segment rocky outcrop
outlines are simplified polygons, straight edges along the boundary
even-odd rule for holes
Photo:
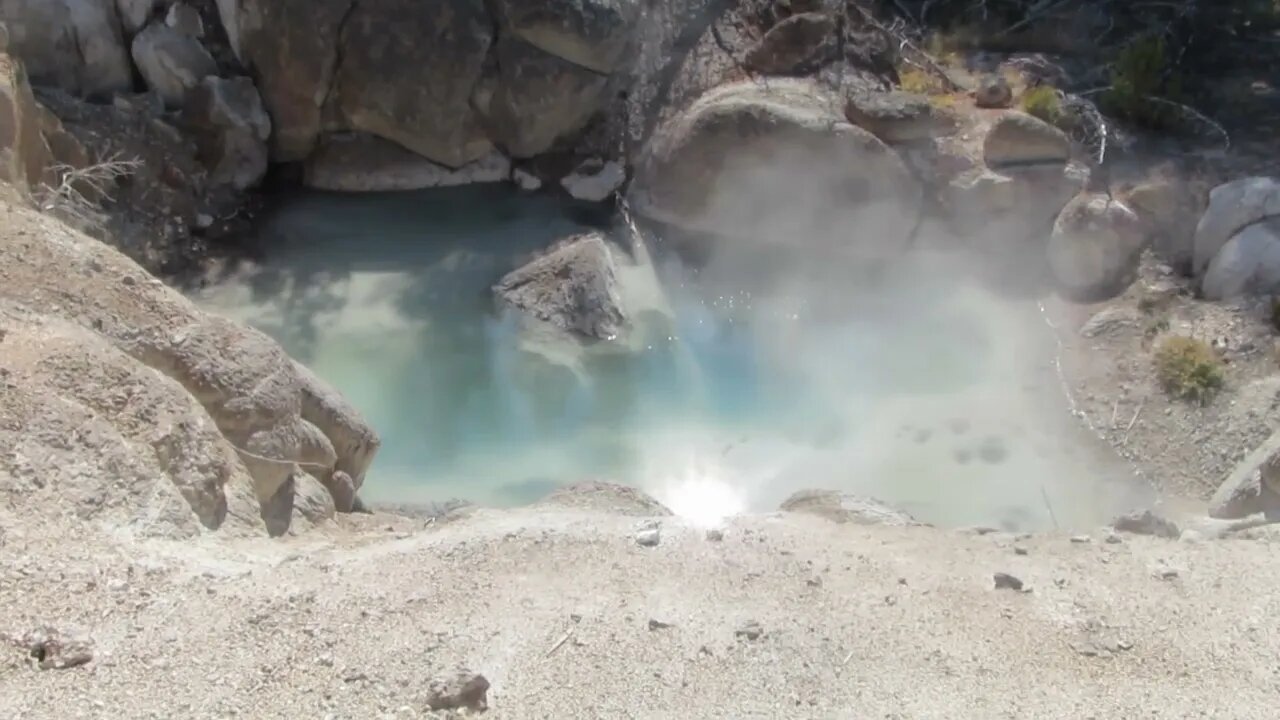
[[[1275,216],[1246,227],[1232,236],[1213,258],[1206,269],[1201,285],[1203,296],[1210,300],[1220,300],[1249,295],[1271,294],[1280,291],[1280,216]]]
[[[758,42],[747,50],[744,57],[745,65],[755,71],[768,74],[791,74],[813,69],[829,58],[836,51],[837,25],[833,16],[822,12],[807,12],[793,15],[782,20],[768,30]]]
[[[349,192],[375,192],[408,190],[505,181],[510,173],[510,160],[496,150],[455,170],[433,162],[394,143],[374,136],[362,134],[343,134],[326,136],[304,164],[303,183],[310,188]]]
[[[8,51],[23,61],[34,82],[56,86],[76,95],[90,97],[107,97],[114,93],[129,90],[132,85],[132,70],[114,0],[0,0],[0,18],[8,29]]]
[[[802,490],[795,493],[782,503],[779,509],[786,512],[803,513],[814,515],[839,523],[849,523],[865,525],[892,525],[897,526],[916,525],[921,524],[908,514],[874,499],[855,496],[830,490]]]
[[[832,255],[857,262],[899,254],[914,226],[921,197],[921,189],[896,152],[870,133],[845,121],[843,104],[812,81],[777,78],[764,85],[751,82],[733,83],[708,92],[682,113],[660,127],[641,158],[630,192],[633,207],[643,215],[680,228],[767,248],[781,245],[828,250]]]
[[[612,339],[620,332],[627,318],[617,286],[615,252],[602,234],[593,233],[570,237],[556,243],[543,254],[503,277],[493,289],[500,304],[518,309],[537,319],[566,330],[597,339]]]
[[[272,125],[253,82],[245,77],[227,79],[211,76],[199,81],[186,96],[183,119],[199,144],[199,156],[209,171],[212,184],[228,186],[240,191],[256,186],[266,173],[268,166],[268,143]]]
[[[482,0],[444,0],[427,4],[412,0],[391,0],[379,3],[355,2],[344,24],[337,55],[340,59],[330,101],[342,127],[387,138],[443,166],[457,168],[482,157],[493,149],[470,105],[472,91],[479,79],[492,42],[492,27]]]
[[[1280,431],[1271,436],[1235,467],[1210,499],[1209,517],[1220,519],[1240,519],[1262,512],[1271,520],[1280,520]]]
[[[149,88],[157,92],[168,108],[180,108],[188,92],[197,86],[205,77],[216,75],[219,70],[213,58],[197,39],[173,28],[162,22],[152,22],[133,39],[131,52],[133,60]]]
[[[515,38],[500,37],[495,48],[497,71],[485,78],[476,90],[475,105],[489,128],[493,140],[513,158],[529,158],[549,150],[560,138],[582,129],[604,104],[609,77],[574,64]]]
[[[182,490],[197,480],[173,481],[183,495],[201,495],[187,505],[203,521],[211,516],[204,508],[218,503],[210,478],[247,477],[250,508],[265,508],[292,476],[306,472],[324,485],[337,470],[346,473],[358,489],[378,444],[375,433],[335,392],[295,364],[274,342],[260,333],[197,310],[191,303],[109,248],[26,211],[14,211],[18,221],[46,226],[24,246],[0,250],[0,306],[49,322],[68,323],[113,352],[116,362],[138,378],[137,386],[153,385],[186,399],[192,427],[217,448],[231,470],[223,471],[210,466],[211,452],[178,446],[158,454],[174,463],[193,463],[202,490]],[[130,396],[104,378],[103,412],[122,407],[142,415],[153,429],[164,430],[179,422],[158,422],[154,405],[119,403]],[[78,371],[68,365],[68,393],[83,384],[88,370]]]
[[[995,122],[987,133],[984,145],[984,160],[991,169],[1000,169],[1007,166],[1029,165],[1042,163],[1065,164],[1071,159],[1071,143],[1067,136],[1060,130],[1032,116],[1018,112],[1010,112],[1003,115]]]
[[[1080,195],[1067,204],[1058,217],[1049,240],[1048,250],[1050,269],[1060,289],[1075,300],[1095,301],[1115,296],[1125,289],[1137,268],[1140,253],[1146,244],[1147,237],[1137,215],[1121,202],[1103,194],[1094,193]]]
[[[1230,182],[1214,188],[1209,195],[1209,204],[1197,226],[1194,241],[1193,269],[1197,275],[1204,273],[1213,259],[1228,241],[1247,227],[1266,218],[1280,215],[1280,180],[1267,177],[1249,177]]]

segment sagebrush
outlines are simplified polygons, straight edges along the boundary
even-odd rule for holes
[[[1164,390],[1174,397],[1203,404],[1209,402],[1223,386],[1225,382],[1222,360],[1213,348],[1203,341],[1185,336],[1172,336],[1161,341],[1156,348],[1154,358],[1157,378]]]

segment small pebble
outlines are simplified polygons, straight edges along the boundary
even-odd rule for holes
[[[1013,549],[1015,554],[1023,556],[1028,555],[1028,549],[1024,547],[1020,546],[1015,546]]]
[[[1070,542],[1077,544],[1087,544],[1091,542],[1091,538],[1086,535],[1078,535],[1070,538]]]
[[[705,539],[712,542],[719,542],[723,540],[724,536],[723,530],[715,529],[711,529],[706,532]]]
[[[645,528],[636,533],[635,537],[637,544],[643,547],[654,547],[658,545],[660,541],[660,532],[658,528]]]
[[[995,589],[1010,589],[1016,591],[1022,591],[1024,586],[1023,582],[1018,578],[1008,573],[998,572],[993,575]]]
[[[750,621],[734,632],[736,637],[742,637],[750,641],[758,640],[763,635],[763,631],[760,625],[755,621]]]

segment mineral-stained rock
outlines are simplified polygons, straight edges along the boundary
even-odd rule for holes
[[[617,335],[626,321],[626,315],[617,286],[616,265],[611,247],[602,234],[592,233],[570,237],[557,243],[546,252],[502,278],[493,290],[501,303],[521,310],[536,318],[561,328],[595,338],[610,339]]]

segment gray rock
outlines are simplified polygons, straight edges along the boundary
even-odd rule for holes
[[[430,684],[427,704],[432,711],[465,709],[481,713],[488,708],[487,695],[490,683],[484,676],[463,669],[448,677],[436,679]]]
[[[1015,591],[1021,591],[1025,588],[1022,580],[1010,574],[1001,572],[997,572],[993,576],[994,585],[995,589],[1007,589]]]
[[[1180,536],[1181,531],[1177,524],[1170,520],[1148,509],[1133,512],[1115,519],[1112,524],[1115,531],[1133,534],[1147,535],[1172,539],[1176,539]]]
[[[758,72],[769,74],[790,74],[812,69],[831,58],[836,48],[837,28],[834,18],[827,13],[807,12],[793,15],[782,20],[767,31],[758,42],[747,50],[744,56],[744,62],[747,67]]]
[[[493,27],[482,0],[440,0],[426,4],[417,0],[386,0],[356,3],[344,25],[340,51],[341,63],[334,80],[331,106],[347,128],[388,139],[436,163],[457,169],[487,155],[493,149],[470,103],[493,39]],[[516,79],[521,83],[534,81],[520,73]],[[297,58],[291,65],[307,60],[315,63],[316,58]],[[510,60],[499,55],[498,62],[503,65]],[[323,98],[323,83],[315,89]],[[271,90],[263,88],[269,102]],[[296,17],[307,17],[305,10]]]
[[[210,75],[199,81],[186,96],[183,118],[197,138],[201,160],[210,170],[210,179],[214,184],[228,186],[241,191],[257,185],[266,173],[269,159],[268,142],[271,132],[271,123],[255,86],[249,78],[242,77],[226,79]]]
[[[0,0],[0,13],[8,32],[8,51],[23,61],[32,80],[38,84],[57,86],[73,94],[88,97],[108,97],[115,92],[128,91],[132,85],[132,68],[113,0]]]
[[[798,269],[824,273],[900,255],[915,225],[922,194],[920,186],[895,151],[867,131],[844,121],[842,102],[808,79],[774,78],[767,83],[741,82],[724,85],[707,92],[682,113],[660,126],[643,153],[628,195],[639,214],[677,227],[732,242],[740,255],[751,249],[812,267]],[[846,229],[857,227],[861,231],[852,235]]]
[[[902,526],[919,524],[912,516],[874,499],[858,497],[830,490],[802,490],[795,493],[781,504],[780,510],[787,512],[805,513],[815,515],[839,523],[850,523],[866,525],[885,525]]]
[[[927,140],[954,132],[957,122],[956,114],[935,107],[926,95],[896,91],[885,92],[873,91],[851,92],[845,104],[845,117],[854,125],[865,129],[889,144],[908,143]]]
[[[1145,230],[1136,213],[1119,201],[1098,192],[1078,196],[1066,205],[1058,217],[1049,240],[1048,254],[1051,271],[1061,290],[1075,300],[1099,301],[1120,294],[1135,274],[1140,254],[1147,242]]]
[[[1280,215],[1280,180],[1267,177],[1248,177],[1218,186],[1210,192],[1208,207],[1197,224],[1194,241],[1193,268],[1196,274],[1204,273],[1212,260],[1229,240],[1247,227],[1266,218]]]
[[[1280,430],[1273,434],[1236,466],[1215,492],[1210,501],[1209,517],[1219,519],[1241,519],[1260,513],[1273,520],[1280,520]]]
[[[1067,136],[1060,130],[1036,118],[1021,112],[1010,112],[1001,116],[990,128],[984,142],[984,158],[987,165],[995,170],[1012,165],[1023,165],[1043,163],[1066,164],[1071,158],[1071,144]]]
[[[979,85],[973,92],[974,101],[977,107],[988,109],[1000,109],[1007,108],[1012,105],[1013,97],[1012,89],[1007,80],[998,75],[988,75],[982,79]]]
[[[1242,296],[1271,294],[1280,291],[1280,215],[1247,226],[1233,236],[1220,249],[1206,268],[1201,287],[1203,295],[1207,300],[1223,300]]]
[[[345,471],[335,470],[323,484],[331,496],[335,512],[348,513],[354,512],[357,495],[357,488],[353,479]]]
[[[583,162],[571,173],[561,179],[561,185],[573,198],[591,202],[601,202],[611,197],[626,181],[626,170],[618,161],[603,161],[595,157]]]
[[[66,669],[85,665],[93,660],[94,643],[87,633],[45,626],[32,630],[19,638],[19,644],[25,648],[41,669]]]
[[[206,77],[217,75],[217,64],[199,41],[162,23],[154,22],[142,30],[133,40],[131,52],[134,62],[148,87],[158,93],[168,108],[182,107],[187,93]]]
[[[757,622],[753,620],[746,623],[735,631],[735,637],[743,638],[749,641],[754,641],[763,636],[764,632],[761,625]]]
[[[601,74],[611,73],[624,62],[634,41],[633,35],[642,11],[642,3],[637,0],[495,0],[493,5],[503,27],[506,31],[538,49],[574,64]]]
[[[1190,272],[1193,265],[1195,229],[1203,213],[1206,198],[1198,197],[1190,185],[1175,178],[1157,179],[1141,183],[1129,190],[1123,197],[1124,202],[1135,211],[1148,227],[1156,254],[1163,261],[1184,272]]]
[[[485,119],[495,142],[514,158],[527,158],[546,152],[559,139],[581,130],[602,107],[607,96],[608,77],[565,60],[514,37],[500,37],[494,51],[497,62],[496,70],[483,79],[475,91],[473,104]]]
[[[636,533],[635,538],[637,544],[643,547],[656,547],[660,542],[660,529],[656,527],[648,527],[640,530]]]
[[[627,318],[617,286],[616,265],[611,247],[600,232],[569,237],[556,243],[543,254],[502,278],[493,290],[500,303],[520,310],[533,317],[564,329],[599,339],[612,339],[620,332]]]
[[[203,38],[205,33],[203,21],[197,9],[184,2],[175,2],[168,10],[165,16],[165,24],[171,28],[181,33],[197,39]]]
[[[387,192],[505,181],[510,173],[510,160],[496,150],[474,161],[455,169],[438,164],[393,142],[360,132],[326,136],[304,164],[303,184],[310,188],[348,192]]]
[[[516,168],[512,173],[512,180],[517,186],[520,189],[527,192],[533,192],[539,190],[542,186],[543,182],[539,177],[521,168]]]

